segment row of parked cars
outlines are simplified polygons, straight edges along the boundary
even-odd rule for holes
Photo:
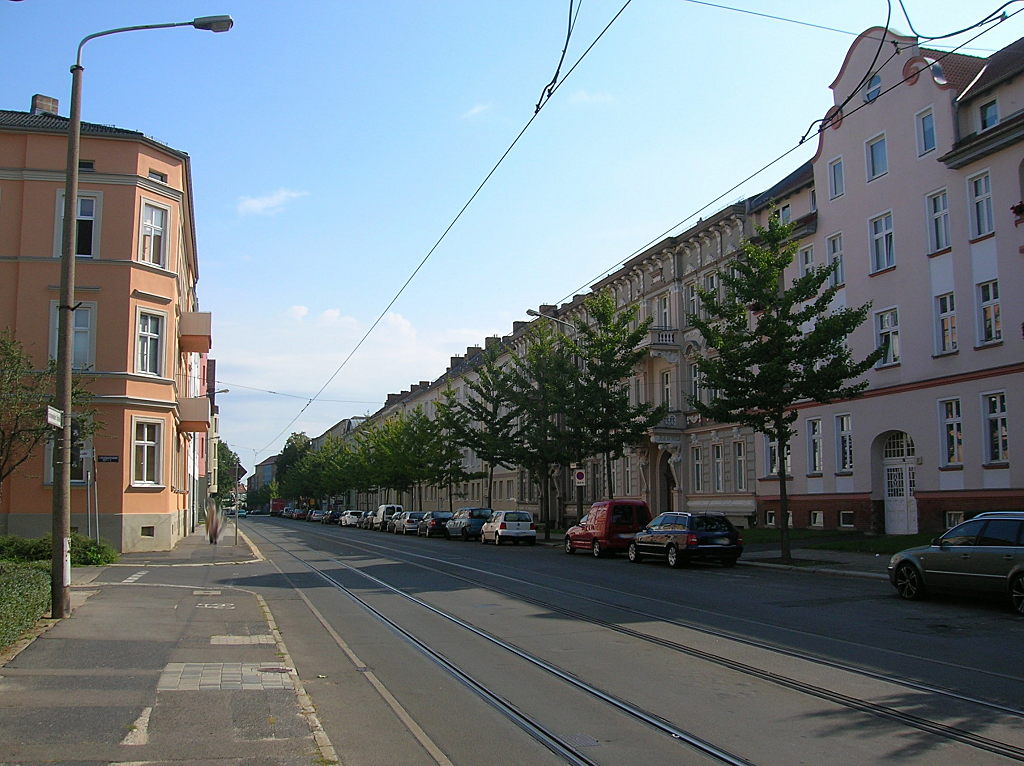
[[[404,535],[411,534],[427,537],[441,537],[465,541],[478,540],[482,543],[493,543],[498,545],[508,542],[535,545],[537,536],[536,524],[531,514],[524,511],[496,511],[487,508],[467,507],[454,512],[444,511],[407,511],[400,505],[382,505],[374,512],[366,512],[355,525],[362,528]]]

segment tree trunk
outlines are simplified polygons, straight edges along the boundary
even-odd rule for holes
[[[540,475],[542,477],[541,488],[541,516],[544,526],[544,541],[550,541],[550,530],[551,526],[550,511],[550,486],[551,480],[548,467],[546,465]]]
[[[779,435],[777,441],[778,457],[779,503],[780,525],[780,558],[787,562],[792,560],[789,531],[789,520],[787,486],[787,463],[786,456],[789,443],[788,428],[784,426],[776,431]],[[787,434],[786,438],[781,437],[783,433]]]
[[[486,500],[485,508],[493,508],[492,502],[493,480],[494,466],[492,463],[488,463],[488,470]]]
[[[608,499],[612,499],[615,495],[614,490],[613,469],[611,453],[606,452],[604,456],[605,472],[606,470],[607,491]]]

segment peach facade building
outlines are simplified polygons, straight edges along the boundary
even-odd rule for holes
[[[83,122],[76,247],[77,267],[74,319],[74,369],[92,396],[99,427],[73,468],[71,527],[82,533],[97,532],[120,551],[165,550],[195,527],[209,494],[214,454],[206,447],[213,405],[206,358],[211,342],[211,314],[199,311],[196,285],[198,277],[189,158],[185,153],[163,145],[135,131]],[[55,355],[67,120],[57,115],[57,102],[36,95],[31,113],[0,110],[0,326],[11,330],[40,368]],[[43,535],[50,530],[52,468],[49,447],[21,466],[8,481],[0,503],[0,534]]]

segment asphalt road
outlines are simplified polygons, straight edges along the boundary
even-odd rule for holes
[[[401,536],[256,516],[244,528],[268,560],[257,567],[222,567],[221,582],[254,590],[266,599],[327,733],[346,764],[742,763],[769,764],[980,763],[1024,762],[1024,678],[1018,662],[1024,624],[1001,603],[944,600],[905,604],[885,582],[746,567],[695,566],[675,571],[660,563],[568,556],[558,548],[486,545]]]

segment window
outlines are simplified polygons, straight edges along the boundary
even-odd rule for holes
[[[747,477],[745,442],[738,441],[733,443],[733,464],[734,486],[737,491],[746,491]]]
[[[77,201],[77,213],[75,231],[75,244],[73,250],[76,256],[83,257],[96,257],[99,253],[99,229],[100,197],[99,193],[89,194],[81,193]],[[63,193],[58,198],[59,209],[57,219],[58,223],[56,235],[56,254],[60,256],[63,237]]]
[[[881,79],[879,75],[875,73],[869,80],[865,87],[864,96],[864,101],[869,103],[877,99],[881,92]]]
[[[692,282],[686,284],[685,288],[686,302],[688,318],[699,314],[699,299],[696,284]]]
[[[807,471],[811,474],[822,474],[823,466],[822,439],[822,423],[820,419],[809,419],[807,422],[807,447],[808,451],[807,460]]]
[[[955,301],[953,292],[936,296],[936,336],[938,353],[950,353],[956,351],[958,347],[956,322]]]
[[[95,366],[95,320],[96,304],[92,302],[79,302],[72,314],[72,368],[76,370],[89,370]],[[59,324],[58,301],[52,301],[50,305],[50,359],[56,359],[59,333]]]
[[[162,422],[137,420],[134,424],[133,445],[133,469],[132,482],[136,485],[159,485],[161,480],[161,440]]]
[[[867,180],[870,181],[887,173],[888,168],[887,159],[886,138],[882,135],[866,143],[867,176]]]
[[[986,130],[997,125],[999,120],[997,103],[994,99],[983,104],[979,108],[979,120],[980,130]]]
[[[670,371],[666,370],[661,373],[661,403],[671,408],[671,378]]]
[[[849,472],[853,470],[853,449],[852,418],[850,414],[837,415],[835,419],[836,427],[836,464],[839,471],[844,472]]]
[[[828,238],[827,241],[829,264],[833,266],[833,270],[830,277],[831,285],[836,286],[844,284],[845,280],[843,262],[843,243],[842,234],[838,233]]]
[[[716,272],[712,272],[704,276],[703,285],[705,292],[710,293],[714,296],[718,296],[718,275]]]
[[[778,211],[779,219],[780,223],[785,224],[790,222],[791,218],[791,208],[789,204],[781,206]]]
[[[962,511],[945,511],[945,524],[948,529],[962,523],[964,519]]]
[[[895,266],[892,213],[887,213],[870,220],[871,248],[872,271],[876,272]]]
[[[1004,392],[984,395],[984,409],[986,421],[986,463],[1007,462],[1009,458],[1008,441],[1008,425],[1006,397]]]
[[[853,511],[840,511],[839,518],[840,519],[839,524],[840,527],[854,527],[854,523],[855,515]]]
[[[664,295],[659,298],[659,317],[662,327],[667,328],[671,328],[670,304],[668,295]]]
[[[713,475],[713,486],[715,492],[724,492],[724,462],[722,445],[718,444],[712,445]]]
[[[626,496],[629,496],[633,494],[632,483],[632,475],[630,458],[628,455],[623,457],[622,463],[623,469],[623,490]]]
[[[768,440],[766,452],[767,462],[767,473],[773,476],[777,475],[779,470],[779,453],[778,442],[774,440]],[[784,463],[784,470],[787,475],[790,471],[791,444],[787,442]]]
[[[71,437],[71,453],[70,478],[73,483],[86,483],[89,479],[89,467],[92,462],[92,440],[88,438],[83,438],[81,434],[80,422],[72,416]],[[47,440],[44,452],[44,482],[53,484],[53,462],[56,439],[52,438]]]
[[[830,199],[834,199],[844,194],[845,189],[843,163],[842,158],[838,158],[829,163],[829,183]]]
[[[994,231],[994,224],[990,178],[987,172],[969,179],[969,196],[971,207],[971,235],[976,238],[987,235]]]
[[[998,280],[978,284],[979,326],[979,343],[993,343],[1001,340],[1001,325]]]
[[[877,348],[884,348],[884,353],[877,366],[891,365],[900,363],[899,327],[898,309],[894,308],[876,313]]]
[[[936,252],[950,247],[950,241],[948,203],[947,192],[943,191],[928,196],[927,201],[929,229],[930,252]]]
[[[799,254],[800,275],[804,276],[814,270],[814,259],[813,246],[810,246],[801,250]]]
[[[153,264],[161,267],[166,266],[166,237],[168,214],[168,210],[151,204],[143,203],[140,239],[140,248],[139,259],[144,262]]]
[[[812,188],[809,193],[809,208],[811,212],[816,212],[817,210],[816,191]]]
[[[918,155],[921,156],[935,149],[936,142],[933,110],[929,109],[919,113],[916,117],[916,127]]]
[[[816,510],[810,512],[810,525],[813,527],[824,527],[824,515],[823,511]]]
[[[162,372],[163,323],[164,317],[160,315],[144,312],[140,312],[138,316],[137,343],[137,372],[160,376]]]
[[[689,384],[689,398],[691,402],[696,402],[701,401],[701,378],[697,363],[687,363],[687,369]]]
[[[693,446],[690,451],[691,459],[691,474],[692,484],[691,488],[693,492],[703,492],[702,476],[701,446]]]
[[[959,398],[939,401],[941,417],[942,439],[942,453],[944,465],[958,465],[962,463],[962,431],[961,406]]]
[[[167,174],[153,169],[148,170],[148,176],[150,180],[154,180],[163,183],[167,183],[168,179]]]

